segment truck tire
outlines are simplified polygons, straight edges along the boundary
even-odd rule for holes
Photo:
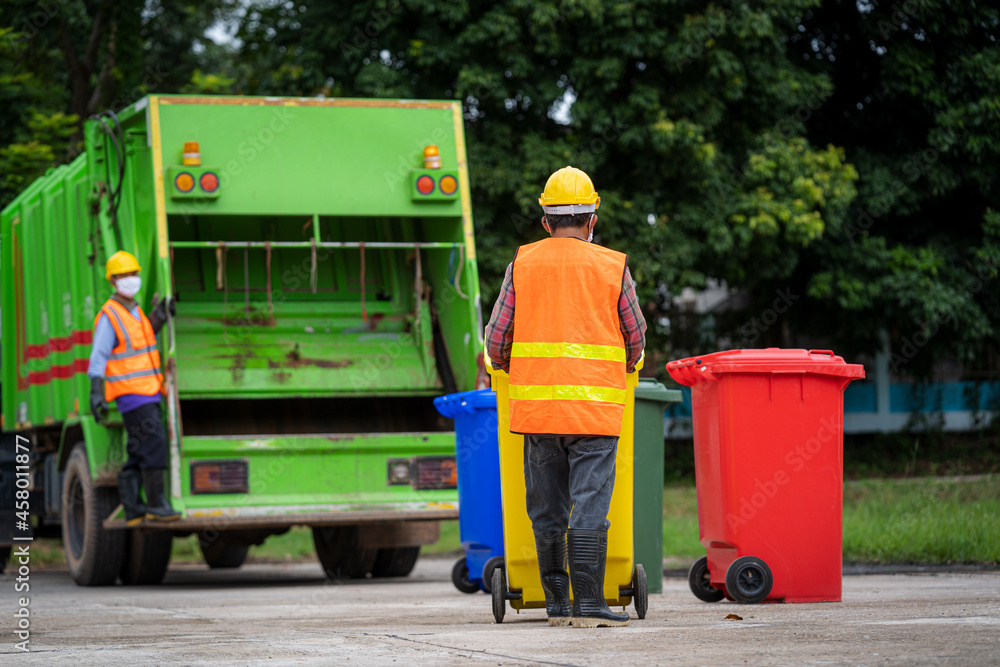
[[[244,563],[248,555],[249,545],[234,544],[217,535],[214,540],[207,540],[204,535],[199,535],[199,545],[206,564],[212,569],[233,569],[241,567]]]
[[[124,555],[119,575],[121,582],[126,585],[157,585],[161,583],[169,564],[171,553],[173,534],[168,531],[145,531],[137,529],[126,530]]]
[[[66,560],[71,577],[80,586],[101,586],[113,584],[118,577],[125,549],[125,530],[103,530],[102,523],[118,505],[117,488],[97,487],[92,484],[84,442],[75,444],[66,466],[62,494],[62,535]]]
[[[409,575],[414,568],[420,554],[420,546],[415,547],[379,548],[372,570],[372,577],[404,577]]]
[[[12,547],[10,546],[4,546],[0,548],[0,574],[3,574],[6,566],[8,562]]]
[[[379,549],[360,547],[357,526],[313,526],[313,538],[317,555],[328,578],[335,580],[349,578],[363,578],[372,571]]]

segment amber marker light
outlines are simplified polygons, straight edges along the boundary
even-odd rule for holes
[[[186,166],[201,166],[201,156],[199,142],[195,141],[188,141],[184,143],[184,149],[182,159],[182,164]]]
[[[446,195],[451,195],[455,193],[458,186],[457,181],[453,176],[447,175],[440,178],[439,187],[442,193]]]
[[[175,187],[181,192],[188,193],[194,188],[194,178],[189,172],[180,172],[175,178]]]
[[[439,150],[436,145],[427,145],[424,150],[424,169],[441,169],[441,160]]]

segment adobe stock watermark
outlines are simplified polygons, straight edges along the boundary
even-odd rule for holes
[[[867,208],[862,207],[855,221],[846,225],[844,230],[850,243],[855,244],[855,237],[869,230],[878,219],[888,213],[898,198],[906,190],[907,186],[903,179],[912,184],[937,162],[941,153],[946,152],[958,142],[959,135],[950,129],[931,142],[927,147],[904,162],[901,168],[903,178],[895,178],[881,195],[873,199]]]
[[[898,349],[895,345],[891,350],[889,362],[892,372],[898,374],[904,366],[917,356],[920,350],[924,347],[939,333],[941,326],[953,319],[950,311],[939,309],[932,312],[930,317],[918,323],[918,329],[911,335],[902,337]],[[1000,266],[988,259],[981,259],[968,276],[965,287],[969,294],[975,294],[979,292],[991,281],[997,278],[1000,273]]]
[[[382,175],[390,192],[395,192],[399,187],[405,184],[410,172],[423,166],[424,150],[427,145],[439,145],[454,135],[441,127],[437,127],[426,138],[413,140],[414,148],[407,152],[399,154],[395,171],[385,170]],[[452,122],[452,111],[449,107],[445,112],[443,119],[449,128]],[[454,165],[456,169],[458,165]]]
[[[837,425],[836,417],[820,418],[820,426],[815,435],[789,449],[783,458],[786,468],[780,468],[764,478],[755,482],[754,491],[747,496],[741,497],[736,513],[727,512],[724,518],[732,531],[746,525],[777,496],[792,480],[794,476],[806,470],[808,464],[822,452],[825,447],[838,443],[841,427]]]
[[[778,320],[780,315],[785,314],[794,303],[802,297],[793,294],[790,286],[783,290],[779,289],[775,291],[776,297],[771,306],[733,330],[739,333],[739,337],[734,337],[732,345],[737,348],[750,347],[764,333],[768,331]]]
[[[369,354],[354,369],[350,376],[350,383],[353,389],[359,390],[377,388],[377,384],[382,374],[391,368],[395,362],[405,355],[417,350],[417,337],[409,332],[404,331],[399,333],[393,338],[384,342],[379,345],[379,352]],[[431,299],[431,309],[440,312],[443,306],[449,305],[460,299],[469,298],[460,294],[451,283],[446,283],[443,288]]]
[[[883,39],[890,37],[893,33],[903,29],[911,19],[918,17],[916,11],[918,7],[918,3],[914,0],[905,0],[901,3],[895,3],[890,6],[892,11],[888,19],[880,17],[877,22],[877,26]],[[874,3],[877,7],[878,3]]]
[[[255,161],[270,146],[277,136],[290,126],[296,117],[287,106],[277,106],[272,109],[271,119],[266,124],[240,142],[237,146],[237,152],[239,159],[234,158],[228,161],[218,173],[219,183],[219,189],[225,189],[229,185],[233,178],[241,175],[244,169]],[[202,212],[211,210],[215,200],[207,199],[194,199],[187,201],[183,218],[185,222],[190,222],[192,216],[197,216]]]
[[[714,39],[724,34],[733,15],[732,11],[727,8],[722,10],[722,17],[710,17],[714,20],[710,20],[708,16],[702,15],[709,27],[705,35],[700,34],[692,41],[687,41],[681,50],[681,59],[675,62],[678,72],[683,72],[684,68],[702,56],[709,47],[705,45],[708,39]]]
[[[38,31],[46,27],[54,18],[58,16],[65,5],[69,4],[70,0],[43,0],[35,4],[35,10],[28,14],[22,23],[20,31],[7,33],[6,37],[15,51],[19,51],[24,49],[29,41],[36,35]]]
[[[775,124],[773,132],[764,136],[766,143],[759,151],[765,151],[770,147],[777,146],[778,142],[795,137],[801,124],[810,120],[813,114],[821,108],[832,95],[833,91],[824,92],[810,95],[807,99]],[[729,178],[723,181],[717,181],[716,186],[720,194],[729,196],[735,193],[749,178],[752,172],[751,165],[752,158],[748,158],[739,166],[733,165],[730,170]],[[755,156],[761,153],[755,152]]]
[[[387,0],[369,12],[370,20],[362,26],[355,26],[352,31],[350,43],[341,41],[338,47],[346,60],[350,63],[356,58],[362,58],[370,57],[373,40],[391,23],[392,18],[402,12],[402,4],[397,0]]]

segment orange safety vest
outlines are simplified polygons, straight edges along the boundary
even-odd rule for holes
[[[509,398],[511,432],[529,434],[616,436],[620,434],[626,396],[626,354],[618,310],[627,255],[574,238],[549,238],[519,248],[514,260],[512,274],[515,298],[513,343],[511,352]]]
[[[118,343],[109,358],[105,372],[105,401],[110,402],[125,394],[150,395],[163,392],[163,379],[160,367],[160,356],[152,326],[140,307],[139,310],[139,321],[123,306],[114,299],[108,299],[95,319],[95,329],[102,313],[107,316],[116,333]]]

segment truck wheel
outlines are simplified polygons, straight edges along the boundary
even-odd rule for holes
[[[0,574],[3,574],[6,566],[8,562],[11,551],[12,546],[5,546],[0,548]]]
[[[346,578],[363,578],[372,571],[379,549],[361,547],[360,545],[357,526],[313,526],[313,538],[318,558],[328,578],[334,580]]]
[[[371,571],[373,577],[404,577],[409,575],[414,568],[420,553],[420,546],[415,547],[383,548],[379,549]]]
[[[203,534],[199,534],[199,545],[206,564],[212,569],[233,569],[241,567],[244,563],[248,555],[249,545],[234,544],[217,535],[214,540],[207,540]]]
[[[92,484],[84,443],[80,442],[75,445],[67,463],[62,492],[62,535],[67,565],[71,576],[79,586],[100,586],[113,584],[119,575],[125,548],[125,530],[104,530],[102,523],[118,505],[117,488],[97,487]]]
[[[156,585],[160,584],[167,570],[171,555],[173,534],[167,531],[145,531],[137,529],[126,530],[124,555],[119,577],[124,585]]]
[[[702,557],[693,564],[689,571],[689,586],[693,594],[699,599],[705,602],[717,602],[723,599],[725,595],[723,591],[713,587],[711,584],[710,573],[707,562],[707,557]]]

